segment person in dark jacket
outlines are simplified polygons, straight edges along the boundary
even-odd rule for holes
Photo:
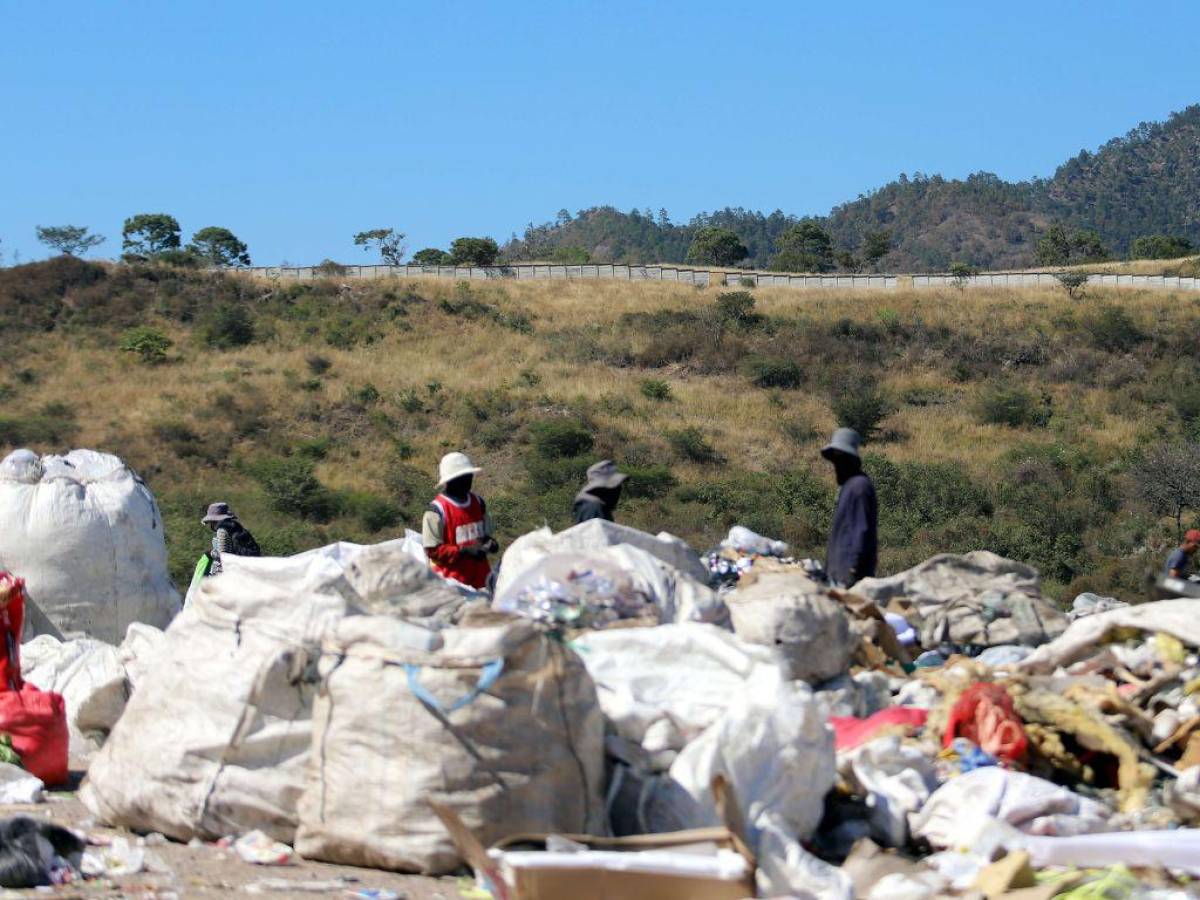
[[[221,557],[225,554],[257,557],[262,555],[260,549],[252,535],[238,520],[227,503],[217,502],[209,505],[202,523],[208,525],[213,532],[212,544],[210,552],[211,564],[209,575],[215,575],[222,571]]]
[[[623,484],[627,479],[627,475],[618,471],[615,462],[605,459],[588,468],[586,484],[576,496],[573,505],[573,521],[577,524],[594,519],[613,521],[616,508],[619,502]]]
[[[1194,558],[1200,546],[1200,530],[1190,529],[1185,533],[1183,541],[1179,546],[1169,557],[1165,566],[1165,576],[1171,578],[1188,579]]]
[[[864,578],[875,577],[877,561],[877,499],[872,481],[862,470],[860,451],[861,437],[852,429],[839,427],[828,445],[822,449],[821,455],[833,465],[839,489],[827,550],[826,569],[830,582],[839,587],[849,587]]]

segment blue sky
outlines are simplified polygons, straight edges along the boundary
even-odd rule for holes
[[[391,225],[408,233],[410,249],[446,245],[459,234],[507,236],[558,212],[600,204],[668,210],[676,222],[725,205],[817,215],[907,171],[959,176],[985,169],[1010,180],[1050,174],[1066,157],[1200,100],[1200,3],[1188,2],[881,2],[408,4],[396,2],[57,2],[0,0],[0,109],[0,251],[29,259],[46,255],[32,234],[36,224],[83,224],[109,237],[96,256],[118,254],[121,221],[134,212],[171,212],[189,234],[206,225],[226,225],[248,242],[255,263],[369,260],[349,237],[357,230]]]

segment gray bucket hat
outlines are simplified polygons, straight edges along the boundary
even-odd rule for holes
[[[585,489],[596,488],[614,489],[620,486],[627,480],[628,476],[618,471],[617,467],[613,461],[606,459],[594,464],[587,469],[587,483]]]
[[[844,427],[836,429],[830,441],[821,451],[821,455],[828,460],[832,458],[835,453],[842,453],[857,458],[861,458],[859,449],[861,444],[861,438],[858,432],[853,429]]]
[[[218,523],[224,521],[235,518],[227,502],[216,502],[209,505],[206,514],[202,520],[202,524]]]

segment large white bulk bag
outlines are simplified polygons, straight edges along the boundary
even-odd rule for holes
[[[84,636],[117,645],[133,621],[165,628],[180,607],[180,597],[169,579],[162,520],[153,495],[136,474],[116,456],[88,450],[73,450],[65,456],[39,456],[28,450],[16,450],[0,463],[0,566],[25,578],[29,597],[66,637]]]
[[[369,546],[340,543],[284,558],[226,556],[223,573],[203,580],[192,601],[176,618],[148,657],[124,712],[90,767],[79,798],[99,822],[140,831],[157,831],[179,840],[213,839],[260,829],[275,839],[291,843],[297,822],[296,804],[304,786],[312,735],[312,708],[322,641],[345,614],[362,612],[403,614],[462,601],[440,578],[405,554],[401,540]]]
[[[436,801],[454,810],[485,845],[516,833],[597,833],[603,828],[604,722],[593,683],[576,654],[522,619],[424,633],[400,621],[379,617],[348,617],[340,622],[322,660],[323,683],[314,705],[313,747],[307,787],[301,799],[296,848],[304,857],[345,864],[435,874],[449,873],[464,863],[431,802]]]

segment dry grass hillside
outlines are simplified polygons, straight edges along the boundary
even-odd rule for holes
[[[197,521],[206,502],[228,499],[269,552],[286,553],[338,539],[381,540],[418,525],[441,453],[462,447],[486,469],[479,481],[504,541],[544,522],[561,528],[585,466],[609,455],[634,474],[621,519],[640,528],[675,531],[704,549],[735,521],[791,541],[801,552],[820,555],[835,487],[816,451],[838,420],[874,430],[867,465],[880,487],[883,570],[893,571],[936,553],[983,547],[1037,564],[1060,595],[1088,588],[1132,594],[1176,530],[1168,509],[1142,502],[1157,452],[1194,439],[1200,418],[1200,374],[1196,367],[1200,297],[1093,290],[1079,302],[1059,290],[842,293],[761,289],[738,292],[657,283],[555,282],[456,284],[431,280],[286,284],[156,267],[107,267],[62,258],[0,271],[0,324],[11,338],[9,363],[0,379],[0,445],[54,451],[78,444],[119,453],[145,477],[164,507],[173,574],[185,580],[207,537]]]

